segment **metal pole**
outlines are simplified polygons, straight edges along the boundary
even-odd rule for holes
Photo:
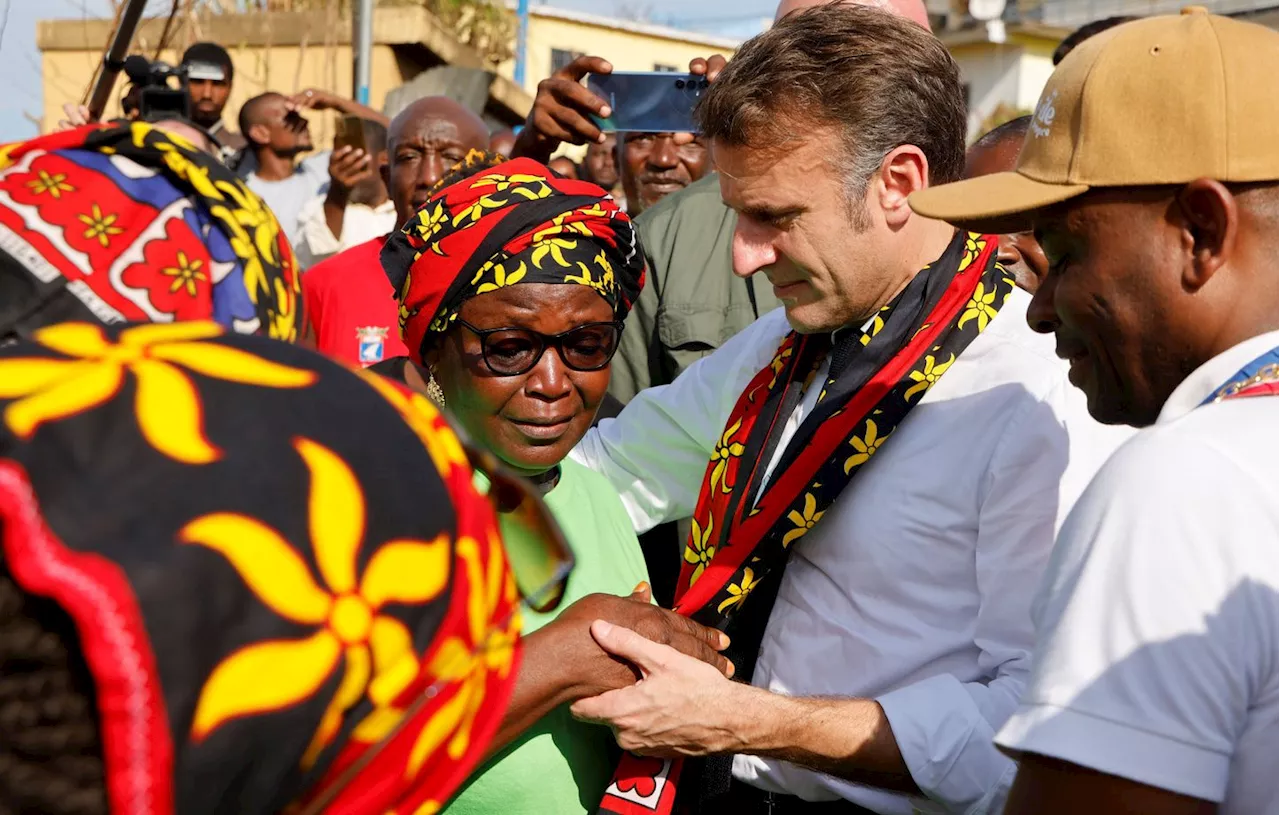
[[[529,0],[518,0],[517,10],[518,18],[518,29],[516,59],[514,71],[514,78],[515,84],[523,89],[525,84],[527,55],[528,28],[529,18]]]
[[[91,120],[96,120],[100,118],[110,98],[116,79],[123,67],[124,61],[146,4],[146,0],[126,0],[126,4],[122,11],[119,24],[108,49],[103,58],[103,64],[89,97],[88,106]]]
[[[373,8],[374,0],[356,0],[353,4],[353,33],[352,37],[354,61],[353,68],[353,97],[361,104],[368,105],[370,97],[372,36]]]

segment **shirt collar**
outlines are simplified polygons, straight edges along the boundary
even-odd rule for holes
[[[1164,405],[1157,420],[1157,424],[1171,422],[1191,412],[1243,367],[1257,357],[1280,344],[1280,331],[1272,331],[1248,339],[1219,354],[1203,364],[1184,379],[1173,392]]]

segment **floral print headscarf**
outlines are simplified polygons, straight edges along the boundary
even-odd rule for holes
[[[85,127],[0,146],[0,338],[28,335],[40,326],[67,320],[91,320],[106,324],[134,321],[164,322],[211,319],[238,333],[258,333],[290,342],[297,338],[300,282],[292,250],[273,214],[260,198],[227,168],[183,138],[141,121]]]
[[[543,165],[529,159],[517,159],[493,165],[487,154],[474,150],[401,230],[390,236],[381,253],[382,265],[398,295],[401,333],[413,359],[420,364],[427,336],[449,330],[467,298],[519,283],[579,284],[591,287],[609,302],[619,322],[626,316],[644,284],[644,259],[632,221],[604,190],[588,182],[561,178]]]

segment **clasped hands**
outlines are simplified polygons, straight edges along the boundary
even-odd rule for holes
[[[578,719],[610,726],[621,748],[643,755],[667,757],[706,755],[734,751],[742,745],[742,735],[735,723],[743,701],[739,696],[750,687],[729,681],[735,669],[720,652],[730,643],[723,633],[700,625],[687,618],[649,604],[648,587],[643,585],[628,598],[591,594],[566,609],[547,629],[559,628],[561,658],[571,660],[580,682],[569,692],[572,714]]]

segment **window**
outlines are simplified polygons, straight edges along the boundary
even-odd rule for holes
[[[656,72],[678,72],[679,69],[675,66],[659,63],[655,63],[652,69]]]
[[[584,55],[583,52],[572,51],[563,49],[551,48],[551,73],[555,73],[566,67],[574,60]]]

